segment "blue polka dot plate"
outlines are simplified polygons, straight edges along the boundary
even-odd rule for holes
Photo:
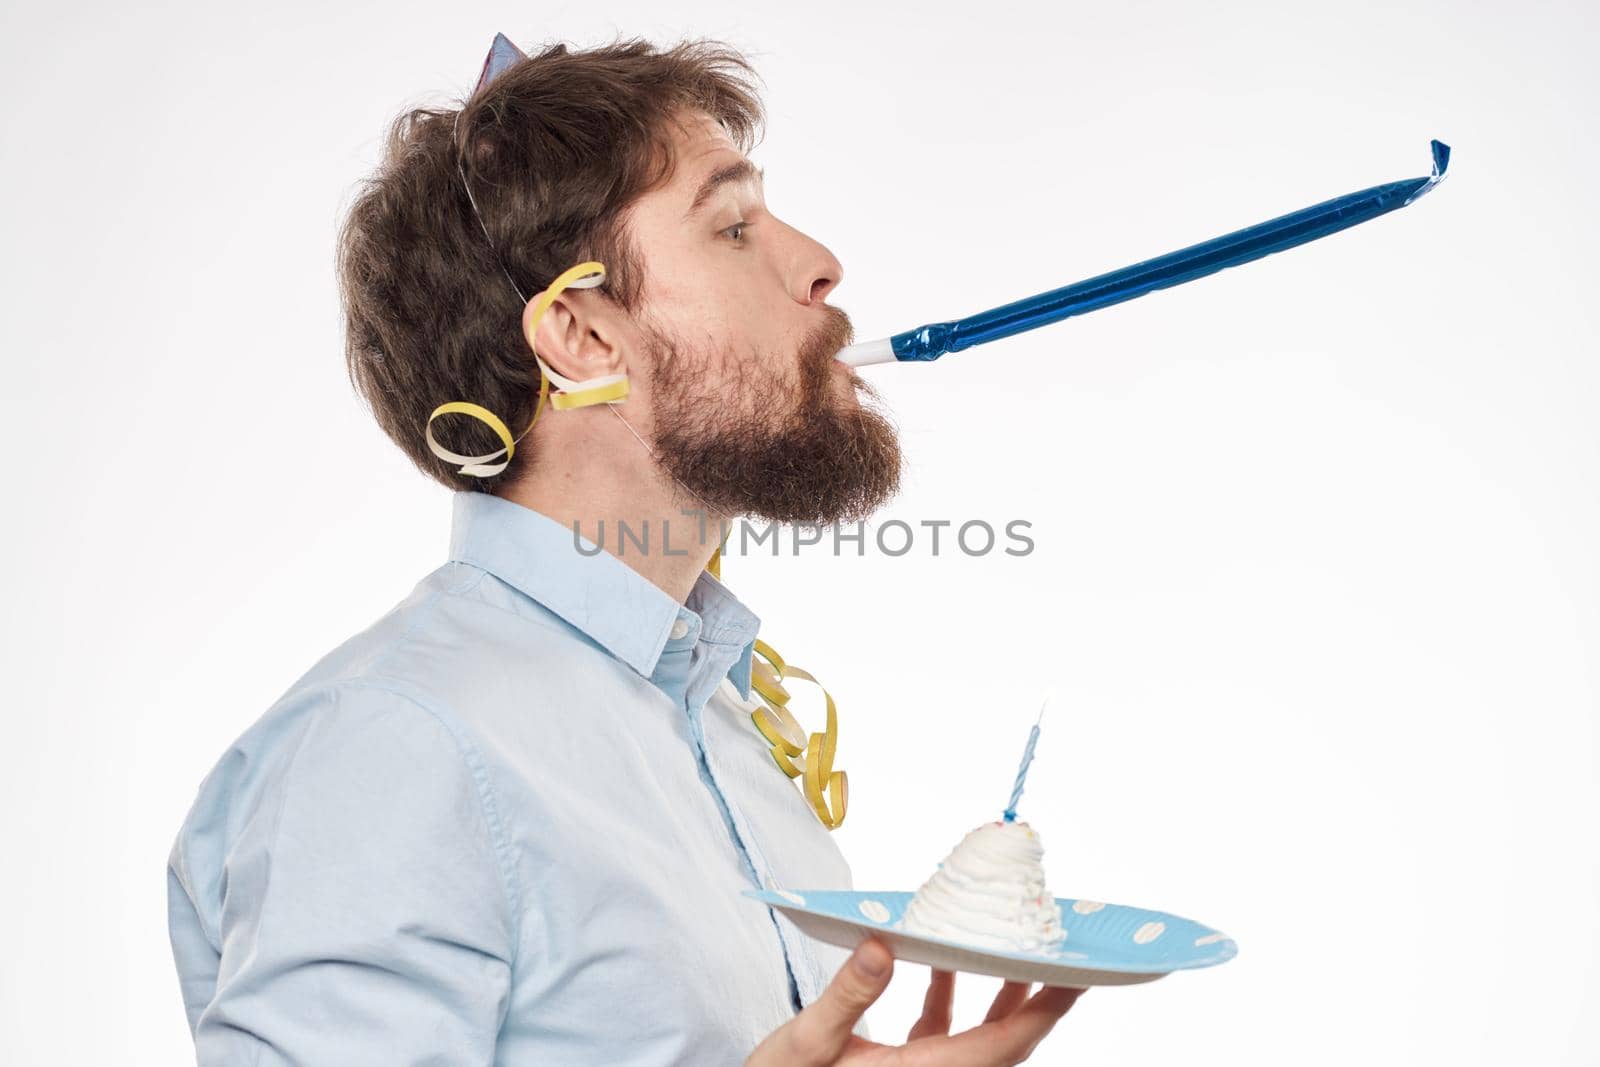
[[[872,934],[888,945],[896,959],[950,971],[962,971],[1047,985],[1079,987],[1134,984],[1151,981],[1177,970],[1203,968],[1226,962],[1237,954],[1237,945],[1227,935],[1188,919],[1156,911],[1078,899],[1056,898],[1065,938],[1048,953],[1013,952],[896,929],[914,893],[823,890],[800,891],[747,889],[743,894],[782,911],[807,936],[849,950]]]

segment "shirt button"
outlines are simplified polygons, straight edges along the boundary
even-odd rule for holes
[[[670,637],[673,639],[680,639],[688,633],[689,629],[689,623],[680,617],[674,621],[670,631]]]

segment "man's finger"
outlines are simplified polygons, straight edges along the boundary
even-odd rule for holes
[[[888,948],[877,938],[868,938],[861,943],[818,998],[761,1044],[751,1058],[754,1062],[799,1067],[820,1067],[834,1063],[851,1038],[853,1028],[868,1007],[880,996],[892,977],[894,959]],[[763,1058],[769,1051],[773,1054],[770,1060]],[[769,1042],[777,1047],[767,1050]]]
[[[921,1016],[908,1033],[907,1042],[928,1036],[948,1034],[952,1019],[953,988],[955,979],[954,972],[933,969]]]
[[[939,1051],[949,1058],[938,1061],[951,1067],[987,1067],[997,1062],[997,1057],[1007,1062],[1018,1063],[1024,1061],[1065,1012],[1077,1001],[1084,990],[1047,986],[1031,997],[1019,1008],[1005,1018],[986,1023],[947,1038]]]
[[[987,1014],[984,1021],[989,1022],[1008,1016],[1020,1007],[1028,998],[1032,984],[1028,982],[1006,981],[1000,989]]]

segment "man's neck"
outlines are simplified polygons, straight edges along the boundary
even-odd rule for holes
[[[626,475],[618,476],[616,466],[579,464],[560,471],[537,468],[519,481],[498,489],[495,495],[545,515],[610,552],[680,603],[684,602],[719,543],[729,518],[683,502],[685,495],[657,477],[655,468],[635,463]]]

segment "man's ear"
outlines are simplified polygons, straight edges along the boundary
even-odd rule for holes
[[[626,373],[628,336],[609,303],[594,294],[568,288],[556,296],[540,318],[531,340],[539,357],[557,373],[576,382],[608,375]],[[529,337],[535,305],[539,302],[537,297],[524,308],[522,323],[525,339]]]

